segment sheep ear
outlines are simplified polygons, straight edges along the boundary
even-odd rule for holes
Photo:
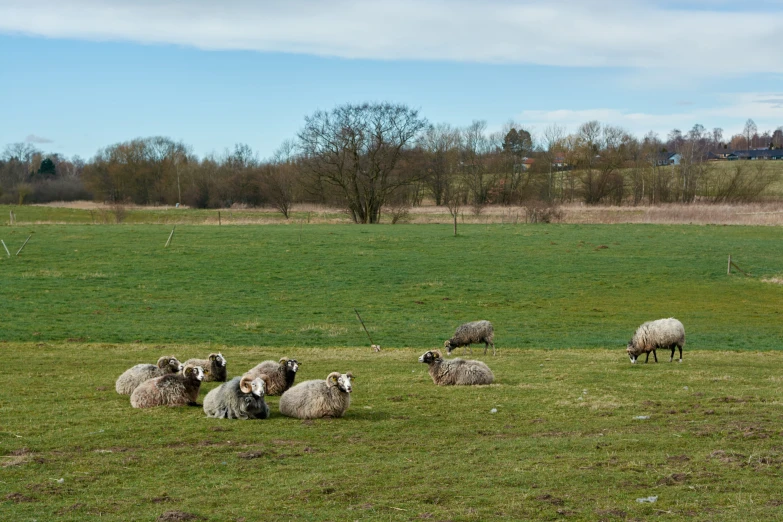
[[[337,385],[340,374],[337,372],[332,372],[327,378],[327,383],[331,386]]]
[[[348,372],[347,371],[346,376],[352,380],[355,380],[355,378],[352,372]]]
[[[191,366],[189,366],[185,368],[183,372],[185,376],[190,376],[193,374],[194,368]]]
[[[252,391],[252,378],[248,376],[246,376],[241,379],[239,386],[240,386],[240,390],[244,393],[251,393]]]
[[[209,359],[211,361],[215,361],[217,357],[217,355],[215,354],[210,354]]]
[[[279,362],[280,365],[284,365],[288,362],[288,358],[284,357],[280,359]]]

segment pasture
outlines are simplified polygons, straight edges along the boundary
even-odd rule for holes
[[[781,390],[783,286],[763,281],[783,274],[779,227],[652,225],[464,225],[454,238],[448,225],[372,226],[178,226],[168,249],[169,225],[25,225],[0,228],[13,256],[0,256],[0,346],[5,357],[0,390],[0,518],[10,520],[327,520],[652,519],[772,519],[783,504],[778,478],[783,464]],[[231,377],[266,359],[293,356],[303,364],[296,381],[325,377],[332,370],[355,373],[353,404],[343,419],[300,421],[279,416],[276,397],[268,398],[273,417],[263,421],[206,420],[200,407],[135,410],[113,388],[116,377],[130,366],[172,353],[182,360],[220,350],[227,357]],[[436,387],[416,358],[427,349],[439,347],[460,322],[481,318],[494,322],[498,357],[484,356],[476,345],[472,354],[492,366],[497,383],[477,388]],[[637,325],[646,320],[674,315],[686,325],[684,364],[670,364],[664,351],[658,364],[630,365],[623,348]],[[381,352],[373,353],[352,308],[358,308]],[[750,276],[725,274],[728,253]],[[14,253],[31,232],[33,237],[18,257]],[[636,498],[658,497],[655,503],[637,503]],[[216,383],[201,388],[202,398]]]

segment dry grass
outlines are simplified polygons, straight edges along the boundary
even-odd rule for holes
[[[564,204],[560,208],[563,212],[562,223],[575,224],[613,224],[626,223],[649,224],[698,224],[783,226],[783,202],[728,205],[696,204],[669,204],[653,206],[588,206],[578,203]],[[291,212],[291,219],[285,220],[274,208],[234,208],[221,210],[222,224],[243,225],[288,224],[349,224],[351,220],[347,213],[338,208],[312,204],[295,204]],[[162,206],[143,207],[130,205],[126,208],[135,213],[134,222],[161,223],[160,211],[185,212],[181,214],[168,214],[163,222],[172,224],[183,223],[211,225],[218,225],[218,210],[194,210]],[[485,206],[477,216],[467,207],[459,214],[458,224],[517,224],[526,223],[526,206]],[[413,224],[452,224],[452,218],[446,207],[426,204],[410,209],[407,222]],[[39,206],[46,207],[104,211],[110,207],[100,203],[83,201],[79,202],[57,202]],[[37,224],[65,224],[66,222],[53,216],[51,220],[33,220]],[[384,212],[381,219],[383,223],[391,223],[391,214]],[[143,215],[145,211],[153,212],[147,220]]]

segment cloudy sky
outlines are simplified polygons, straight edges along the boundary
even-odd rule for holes
[[[686,131],[697,123],[736,134],[751,117],[762,131],[783,126],[783,59],[780,55],[783,26],[783,0],[726,1],[718,0],[551,0],[547,2],[520,0],[399,0],[392,2],[345,0],[225,0],[0,0],[0,144],[28,141],[45,150],[89,158],[102,146],[142,136],[162,135],[186,142],[201,156],[242,142],[267,156],[284,140],[295,136],[307,114],[347,102],[392,101],[416,107],[431,121],[464,126],[477,119],[486,120],[491,131],[512,119],[538,134],[554,122],[573,131],[579,123],[593,119],[623,127],[640,136],[651,130],[665,136],[673,127]]]

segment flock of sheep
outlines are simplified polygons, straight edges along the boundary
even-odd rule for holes
[[[281,395],[279,406],[281,415],[301,419],[342,416],[350,405],[353,376],[351,372],[344,373],[332,372],[323,380],[310,380],[293,385],[300,364],[294,359],[283,358],[278,362],[266,360],[239,376],[227,381],[227,362],[221,353],[213,353],[206,359],[190,359],[181,364],[174,356],[162,356],[156,364],[139,364],[127,370],[117,379],[115,387],[117,393],[130,396],[131,405],[135,408],[145,408],[164,405],[173,406],[196,405],[201,383],[205,381],[224,382],[206,395],[203,404],[204,413],[211,418],[248,419],[266,419],[271,414],[264,395]],[[626,351],[633,364],[643,352],[648,361],[651,351],[657,363],[656,349],[671,349],[671,363],[677,348],[682,363],[682,349],[685,343],[685,332],[681,322],[672,318],[643,323],[626,346]],[[429,350],[419,357],[419,363],[427,363],[432,381],[438,385],[486,385],[493,383],[494,375],[486,364],[478,360],[444,359],[440,350]],[[488,321],[477,321],[460,325],[453,337],[443,343],[448,355],[456,348],[485,343],[485,354],[491,344],[495,355],[493,325]]]

